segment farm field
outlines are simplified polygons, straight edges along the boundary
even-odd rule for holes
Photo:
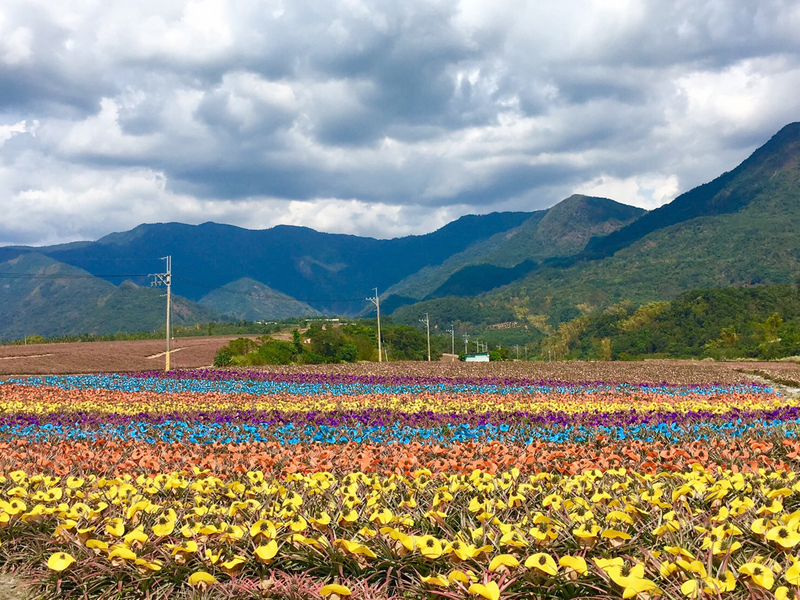
[[[488,598],[792,598],[800,585],[799,400],[784,388],[754,379],[737,368],[793,381],[798,367],[783,363],[717,363],[651,360],[643,363],[359,364],[244,371],[210,369],[7,378],[0,382],[0,571],[25,587],[34,598]]]
[[[137,371],[164,368],[165,340],[155,340],[110,341],[13,345],[0,346],[0,376],[24,374],[29,375]],[[251,336],[236,335],[230,336],[192,337],[174,339],[170,363],[176,368],[191,368],[211,365],[218,350],[233,338]]]
[[[684,360],[657,360],[638,362],[508,362],[487,364],[451,362],[453,355],[446,355],[440,363],[410,362],[382,364],[360,363],[332,365],[273,366],[261,369],[291,373],[339,373],[361,375],[400,372],[426,377],[431,376],[453,377],[482,375],[517,378],[554,379],[569,381],[666,381],[677,383],[739,382],[750,373],[759,372],[763,377],[776,378],[796,387],[800,387],[800,364],[789,362],[719,362]],[[20,375],[41,375],[154,371],[163,368],[165,344],[164,340],[136,340],[132,341],[82,342],[0,346],[0,377]],[[236,337],[258,337],[247,335],[192,337],[173,339],[171,366],[175,369],[192,369],[210,366],[220,348]],[[271,336],[277,339],[291,340],[291,334],[283,333]]]

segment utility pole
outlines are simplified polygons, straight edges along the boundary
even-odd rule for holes
[[[374,288],[375,294],[374,298],[368,296],[367,300],[374,304],[376,306],[377,314],[377,333],[378,353],[379,363],[382,362],[382,348],[381,341],[380,318],[379,297],[377,288]]]
[[[420,322],[426,323],[427,341],[427,348],[428,362],[431,362],[431,356],[430,337],[430,333],[429,314],[425,312],[425,319],[419,319]]]
[[[465,353],[465,354],[468,353],[468,342],[469,338],[468,334],[464,334]]]
[[[454,348],[454,328],[455,330],[454,323],[453,323],[451,327],[452,328],[445,331],[451,333],[451,354],[455,355]]]
[[[161,285],[165,285],[167,290],[166,297],[166,342],[165,365],[165,371],[170,371],[170,340],[171,326],[170,322],[171,318],[171,255],[160,259],[166,261],[166,273],[150,274],[153,279],[151,283],[151,287],[156,287]]]

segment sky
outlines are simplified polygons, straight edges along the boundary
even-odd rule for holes
[[[0,244],[41,245],[96,238],[146,222],[222,222],[260,230],[282,223],[382,238],[430,232],[462,215],[545,208],[574,193],[586,193],[652,209],[734,167],[785,125],[800,118],[800,2],[766,0],[757,2],[596,0],[551,2],[296,0],[194,0],[3,0],[0,13]]]

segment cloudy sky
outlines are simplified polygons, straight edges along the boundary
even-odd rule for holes
[[[259,229],[286,222],[328,231],[385,237],[428,232],[463,214],[544,208],[575,192],[593,193],[651,209],[733,167],[784,125],[800,118],[800,6],[797,2],[657,1],[614,0],[545,2],[298,0],[195,0],[3,0],[0,11],[0,244],[45,244],[98,237],[148,221],[223,222]]]

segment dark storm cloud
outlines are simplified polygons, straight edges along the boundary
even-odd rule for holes
[[[513,165],[492,173],[490,178],[467,190],[460,193],[455,197],[456,203],[470,205],[491,204],[521,195],[528,190],[539,188],[552,188],[574,179],[574,170],[563,165],[551,164],[543,165]],[[452,202],[452,198],[448,198],[447,203]]]
[[[0,7],[0,204],[6,211],[0,242],[35,239],[30,222],[40,223],[39,242],[91,237],[154,220],[225,221],[259,227],[285,222],[382,236],[429,230],[465,212],[543,208],[578,190],[652,207],[733,167],[784,124],[799,118],[795,97],[800,81],[800,12],[793,3],[579,1],[560,3],[454,1],[389,3],[353,0],[327,3],[304,1],[214,0],[86,3],[11,0]]]
[[[60,72],[43,69],[32,72],[18,66],[0,69],[0,113],[35,116],[44,115],[58,117],[79,119],[95,112],[99,107],[99,101],[103,94],[113,94],[114,86],[77,82]]]
[[[220,168],[211,167],[202,169],[176,170],[174,179],[169,188],[180,194],[187,194],[199,197],[206,197],[211,189],[214,193],[213,197],[228,199],[257,196],[276,196],[307,200],[314,198],[319,187],[326,184],[327,178],[314,170],[289,166],[281,168],[269,167],[258,168],[250,167],[224,166]]]

